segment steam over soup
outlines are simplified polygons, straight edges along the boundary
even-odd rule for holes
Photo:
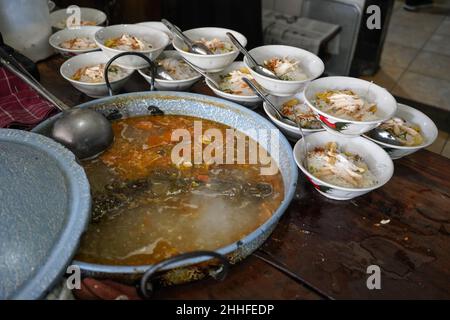
[[[284,197],[283,181],[278,169],[274,175],[261,175],[261,164],[217,164],[197,163],[189,161],[174,163],[171,158],[172,149],[181,141],[171,141],[172,131],[181,128],[189,130],[192,137],[192,160],[195,155],[194,144],[203,148],[214,142],[203,133],[210,128],[219,129],[225,138],[226,125],[193,117],[172,115],[159,115],[128,118],[113,122],[115,140],[111,148],[98,158],[83,163],[91,184],[93,203],[92,221],[81,242],[81,246],[76,258],[83,261],[102,264],[129,265],[152,264],[177,254],[197,250],[214,250],[230,244],[246,236],[266,221],[279,206]],[[195,140],[194,121],[202,121],[202,134]],[[246,146],[257,143],[246,139]]]

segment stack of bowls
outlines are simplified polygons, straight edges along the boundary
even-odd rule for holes
[[[109,92],[107,87],[105,81],[92,83],[83,81],[75,80],[73,76],[80,68],[91,67],[101,64],[105,64],[117,55],[126,52],[138,52],[146,56],[152,60],[156,59],[170,43],[169,36],[163,30],[142,25],[115,25],[106,27],[83,27],[76,29],[64,29],[54,34],[49,40],[50,44],[58,51],[65,56],[72,55],[77,55],[63,63],[60,69],[60,74],[76,88],[87,95],[96,98],[107,96]],[[130,77],[134,70],[148,67],[148,63],[143,58],[136,56],[122,56],[112,63],[123,69],[123,76],[111,82],[113,93],[118,93]],[[145,41],[151,44],[151,48],[146,50],[122,50],[109,47],[104,43],[111,39],[118,38],[124,35],[128,35],[136,37]],[[81,37],[86,37],[91,38],[95,41],[97,48],[89,50],[68,50],[60,47],[60,42]],[[89,52],[100,49],[102,52]]]
[[[312,134],[297,142],[294,148],[294,155],[298,166],[312,184],[322,195],[335,200],[347,200],[364,194],[382,186],[390,179],[393,173],[393,164],[392,159],[397,159],[427,146],[433,142],[437,135],[437,128],[429,118],[419,111],[404,105],[398,105],[394,98],[387,90],[372,83],[359,79],[348,77],[325,77],[310,82],[304,89],[304,99],[326,131]],[[335,142],[343,151],[359,155],[368,166],[369,170],[375,175],[376,182],[373,186],[366,188],[347,188],[321,180],[310,172],[311,168],[305,168],[305,152],[313,151],[316,147],[323,146],[329,142]],[[329,90],[350,90],[368,102],[376,105],[375,119],[368,121],[358,121],[340,117],[326,112],[319,107],[316,103],[317,94]],[[366,134],[394,116],[399,117],[411,123],[419,125],[421,133],[424,137],[424,142],[419,146],[411,147],[392,145],[371,138]]]

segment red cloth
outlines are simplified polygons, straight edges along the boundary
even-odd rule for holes
[[[30,88],[27,84],[4,68],[0,68],[0,128],[16,127],[17,128],[30,129],[48,117],[56,113],[57,111],[51,104],[43,98],[39,96],[37,92]]]

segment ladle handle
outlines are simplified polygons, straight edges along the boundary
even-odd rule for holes
[[[239,50],[249,61],[250,64],[253,64],[252,68],[253,67],[258,66],[258,64],[256,61],[249,53],[245,48],[237,39],[232,33],[228,32],[226,34],[230,39],[232,42]]]
[[[57,108],[61,111],[65,111],[70,110],[70,107],[65,104],[51,93],[40,83],[22,66],[16,60],[13,56],[7,53],[0,47],[0,63],[5,66],[8,70],[17,76],[36,91],[43,97],[50,102]]]
[[[124,52],[117,55],[112,58],[106,63],[104,73],[104,77],[108,91],[110,96],[113,96],[113,93],[110,81],[109,80],[109,67],[111,66],[112,62],[121,57],[129,55],[132,55],[140,57],[146,61],[149,65],[151,76],[150,91],[155,91],[155,83],[154,85],[156,74],[156,68],[157,68],[154,62],[147,56],[141,53],[135,52]]]
[[[189,260],[194,258],[207,257],[219,260],[222,265],[222,268],[219,272],[215,278],[218,280],[224,280],[228,273],[230,268],[230,264],[227,258],[221,254],[213,251],[196,251],[184,253],[162,261],[156,264],[151,267],[146,271],[141,279],[140,284],[140,290],[142,295],[146,298],[150,298],[153,292],[153,286],[151,281],[155,276],[157,272],[163,268],[175,263],[179,263],[185,260]]]
[[[179,28],[167,20],[166,19],[162,19],[161,21],[169,30],[170,31],[177,36],[183,41],[190,47],[192,47],[194,43],[192,43],[194,42],[185,35],[183,33]]]

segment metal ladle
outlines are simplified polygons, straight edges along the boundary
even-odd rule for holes
[[[85,159],[94,157],[102,152],[111,145],[114,137],[111,124],[102,114],[90,109],[84,108],[85,109],[76,108],[72,109],[52,94],[46,89],[24,68],[10,55],[2,49],[0,51],[0,62],[9,70],[34,89],[43,97],[53,104],[57,108],[62,111],[62,115],[55,122],[51,132],[50,137],[64,145],[69,149],[80,159]]]
[[[272,71],[265,67],[257,63],[257,62],[250,54],[245,48],[236,38],[232,33],[228,32],[226,34],[230,39],[232,42],[247,59],[250,67],[251,67],[251,69],[260,74],[267,77],[274,79],[280,80],[278,76],[275,75]]]
[[[203,55],[209,55],[213,54],[209,48],[205,45],[201,43],[196,43],[189,38],[185,35],[183,33],[179,28],[167,20],[166,19],[162,19],[161,21],[169,30],[170,31],[184,42],[188,47],[188,51],[192,53]]]
[[[290,125],[299,127],[300,132],[303,139],[303,143],[301,143],[304,156],[302,160],[304,167],[308,169],[307,156],[307,152],[306,139],[300,122],[296,122],[283,115],[273,103],[268,98],[269,94],[259,87],[253,83],[249,78],[243,77],[242,79],[260,98],[264,100],[267,104],[274,112],[277,119]]]

